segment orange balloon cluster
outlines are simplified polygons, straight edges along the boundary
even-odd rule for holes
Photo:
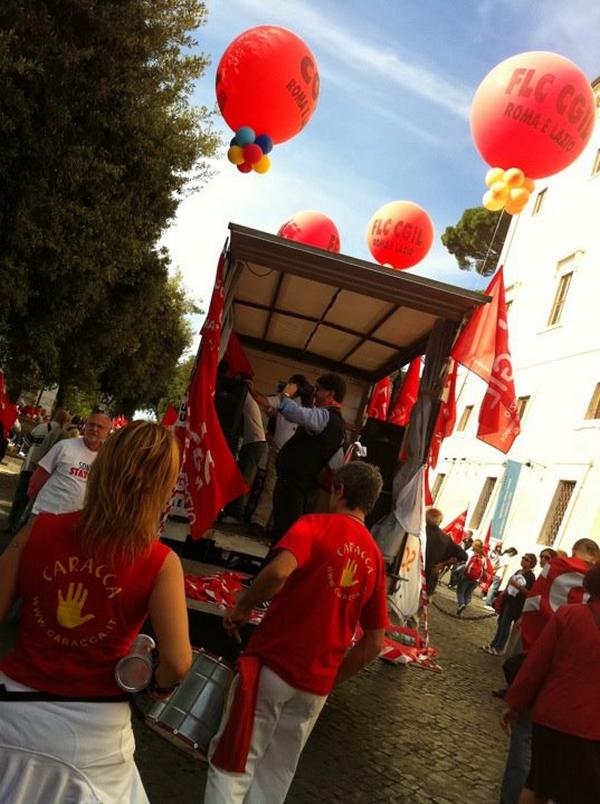
[[[524,175],[523,171],[518,168],[511,168],[505,171],[501,168],[495,167],[488,171],[485,179],[488,190],[483,197],[483,206],[490,211],[498,211],[503,209],[510,215],[519,214],[527,204],[531,194],[535,189],[535,182]]]

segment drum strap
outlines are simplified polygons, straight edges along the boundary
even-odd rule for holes
[[[131,696],[127,694],[111,697],[97,697],[85,696],[77,697],[57,695],[50,693],[41,691],[31,692],[20,692],[7,690],[4,684],[0,684],[0,701],[51,702],[95,703],[109,703],[130,702]]]

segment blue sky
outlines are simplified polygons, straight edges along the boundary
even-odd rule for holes
[[[600,74],[600,0],[416,0],[208,0],[209,23],[198,31],[199,48],[211,57],[212,65],[197,86],[193,101],[214,107],[214,76],[219,59],[229,42],[246,29],[263,24],[284,25],[306,40],[318,63],[322,88],[316,113],[301,134],[274,149],[270,173],[241,175],[226,159],[226,144],[215,164],[216,175],[200,192],[185,199],[163,240],[193,295],[208,304],[217,260],[230,221],[275,233],[284,220],[297,211],[314,208],[332,217],[341,233],[342,253],[370,260],[364,232],[372,213],[386,202],[403,198],[420,204],[429,212],[435,227],[434,245],[425,260],[410,272],[477,290],[487,283],[476,275],[460,271],[439,240],[446,226],[456,223],[465,208],[480,205],[486,169],[471,140],[468,117],[472,94],[487,72],[505,58],[525,50],[552,50],[575,60],[591,80]],[[227,144],[232,133],[219,116],[216,122]]]

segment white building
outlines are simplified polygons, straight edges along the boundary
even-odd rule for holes
[[[517,395],[520,403],[522,430],[507,456],[476,439],[478,412],[486,388],[474,374],[459,374],[457,389],[457,425],[454,434],[444,442],[433,488],[435,505],[443,510],[446,523],[468,507],[467,525],[483,536],[495,513],[493,536],[502,538],[505,546],[538,553],[544,544],[566,550],[580,537],[591,537],[600,543],[600,119],[584,153],[568,168],[550,179],[540,180],[526,209],[512,221],[502,255],[507,293],[509,333]],[[593,83],[600,114],[600,78]],[[512,482],[514,497],[508,490]]]

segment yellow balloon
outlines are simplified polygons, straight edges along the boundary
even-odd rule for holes
[[[227,153],[227,157],[230,162],[235,165],[241,164],[245,161],[243,153],[243,149],[239,146],[235,145],[229,148]]]
[[[530,193],[534,192],[535,190],[536,185],[534,180],[527,177],[525,177],[522,187],[528,191]]]
[[[508,202],[512,205],[521,205],[523,208],[529,200],[530,194],[525,188],[521,187],[519,188],[510,190]]]
[[[512,168],[507,170],[505,174],[505,181],[508,186],[512,189],[520,188],[524,182],[525,176],[522,170],[518,168]]]
[[[509,196],[509,188],[504,181],[498,181],[493,184],[490,189],[489,192],[492,198],[496,201],[500,201],[504,204],[508,200]]]
[[[488,187],[490,187],[494,184],[499,181],[504,181],[504,169],[495,167],[497,168],[492,168],[486,173],[485,182]]]
[[[263,155],[263,157],[256,163],[252,165],[252,169],[256,172],[260,174],[266,173],[270,170],[271,166],[271,161],[267,155]]]
[[[498,211],[504,207],[504,201],[499,201],[493,197],[490,190],[488,190],[483,197],[483,206],[490,211]]]

